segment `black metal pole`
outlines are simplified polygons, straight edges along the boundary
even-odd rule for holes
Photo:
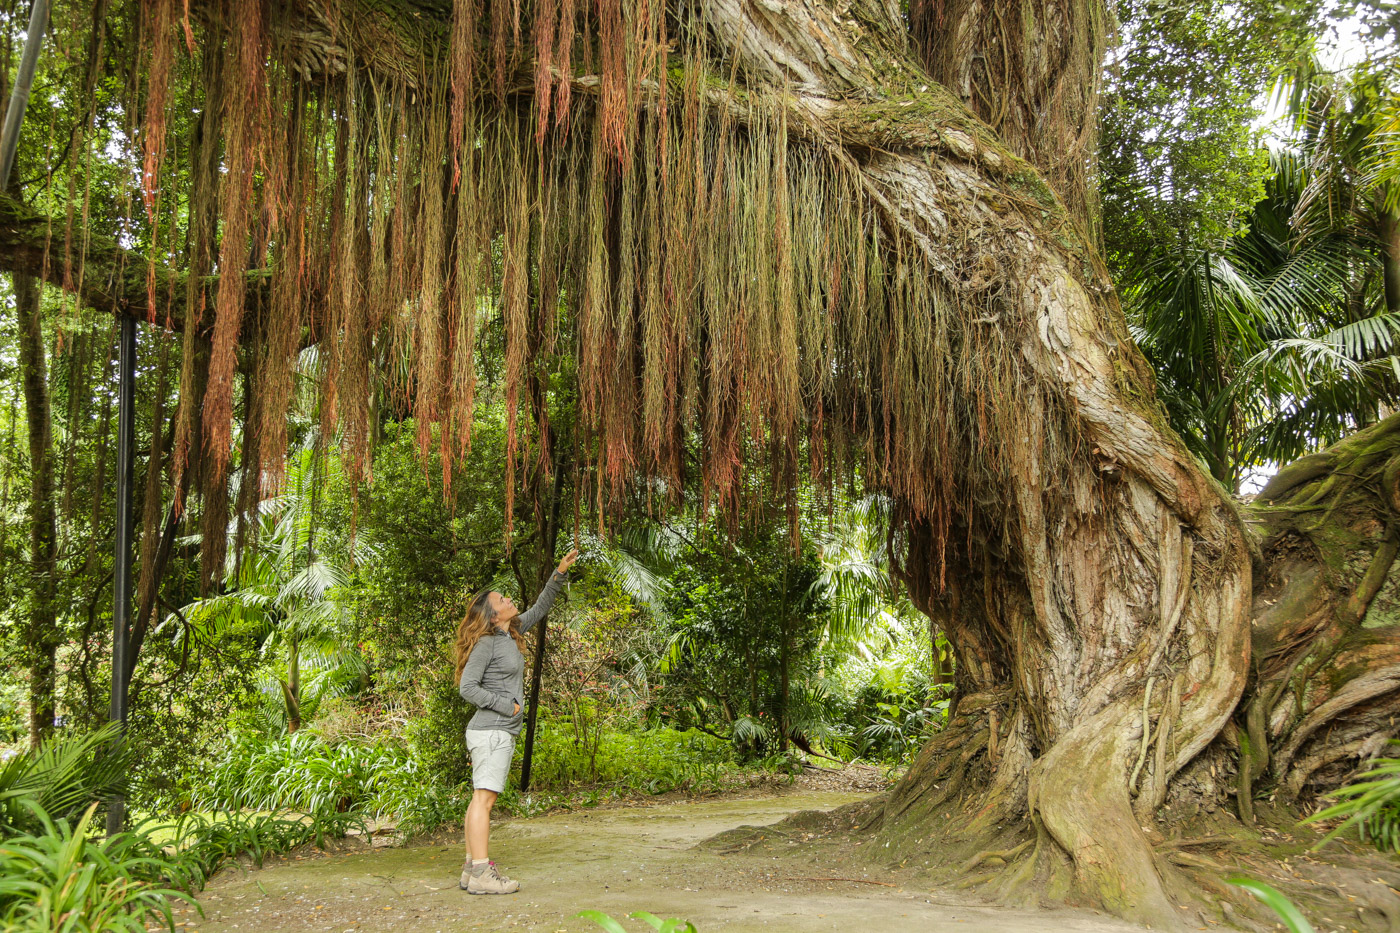
[[[109,720],[121,723],[124,732],[128,711],[127,657],[131,600],[133,551],[133,505],[136,321],[131,315],[120,318],[117,463],[116,478],[116,512],[112,662],[112,684]],[[111,835],[121,831],[125,814],[125,797],[117,796],[111,800],[107,813],[107,833]],[[120,734],[117,741],[118,748],[122,740]]]
[[[47,26],[50,0],[34,0],[24,49],[3,127],[0,131],[0,191],[6,190],[17,144],[19,133],[31,88],[44,32]]]
[[[543,659],[547,648],[547,619],[541,619],[537,626],[536,647],[533,661],[526,719],[526,735],[521,769],[520,792],[528,792],[531,777]],[[543,543],[542,562],[539,572],[544,575],[540,591],[552,576],[554,567],[553,561],[558,536],[560,504],[562,497],[563,467],[562,447],[556,449],[554,464],[555,473],[549,523],[541,538]]]

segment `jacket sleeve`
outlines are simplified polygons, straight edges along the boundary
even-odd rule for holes
[[[514,699],[491,693],[482,686],[482,681],[485,671],[494,651],[494,638],[488,635],[479,640],[470,653],[459,682],[459,693],[468,702],[479,708],[486,708],[508,717],[514,714]]]
[[[545,617],[550,610],[567,576],[556,571],[552,574],[550,579],[533,605],[519,616],[518,620],[519,630],[523,633],[527,632]]]

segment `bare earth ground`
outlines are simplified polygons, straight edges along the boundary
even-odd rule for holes
[[[805,844],[801,834],[773,835],[771,843],[728,851],[722,846],[695,847],[700,841],[741,825],[768,825],[798,810],[829,809],[865,797],[863,793],[814,789],[805,785],[689,802],[568,812],[493,826],[492,855],[507,873],[521,881],[521,892],[511,896],[470,896],[456,887],[463,854],[459,835],[401,848],[358,848],[344,853],[274,860],[258,870],[227,869],[214,878],[199,898],[207,918],[186,910],[179,917],[184,931],[314,931],[332,933],[386,930],[430,932],[511,930],[580,933],[600,928],[575,916],[581,908],[599,909],[619,919],[636,909],[691,919],[701,932],[861,931],[952,930],[961,933],[1137,933],[1141,928],[1086,911],[1009,909],[987,905],[968,895],[934,888],[860,845]],[[629,929],[644,930],[640,921],[622,920]]]

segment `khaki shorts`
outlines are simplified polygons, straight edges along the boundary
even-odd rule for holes
[[[467,729],[465,733],[465,740],[471,755],[473,788],[493,791],[500,794],[505,788],[513,756],[516,736],[504,730],[493,729],[479,730]]]

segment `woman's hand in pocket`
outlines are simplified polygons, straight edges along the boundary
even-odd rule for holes
[[[514,704],[514,709],[512,715],[519,715],[521,708],[518,702]]]

